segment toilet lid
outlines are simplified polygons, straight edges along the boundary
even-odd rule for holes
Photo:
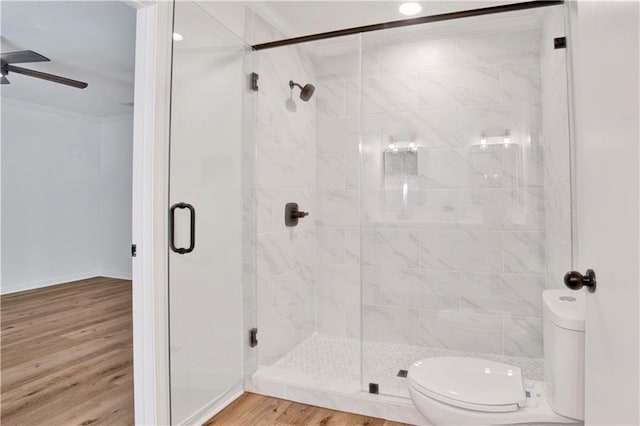
[[[509,412],[518,410],[520,404],[524,403],[525,397],[520,369],[514,366],[487,360],[465,357],[435,357],[421,360],[414,363],[409,369],[408,376],[411,386],[416,390],[436,400],[455,406],[478,411],[493,412]]]

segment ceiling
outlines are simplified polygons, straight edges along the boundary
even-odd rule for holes
[[[275,24],[284,33],[287,38],[343,29],[398,20],[487,7],[518,2],[516,0],[451,0],[447,1],[416,1],[422,5],[422,10],[419,14],[408,17],[399,13],[398,8],[402,1],[266,1],[262,7],[259,2],[253,3],[254,8]],[[265,42],[274,40],[256,40],[257,43]]]
[[[12,84],[0,86],[0,96],[97,117],[105,117],[133,113],[135,38],[135,10],[120,1],[4,1],[0,2],[1,21],[0,50],[6,52],[21,50],[33,50],[51,59],[51,62],[24,64],[20,66],[87,82],[88,88],[81,90],[17,74],[8,75]],[[271,1],[245,2],[274,24],[287,38],[408,18],[398,12],[399,1]],[[517,2],[513,0],[457,0],[453,1],[419,1],[423,8],[418,17]],[[239,7],[242,2],[228,2]],[[254,40],[259,43],[274,40]]]
[[[0,93],[3,98],[9,98],[96,117],[106,117],[133,113],[135,41],[136,14],[134,9],[118,1],[5,1],[0,2],[1,24],[0,48],[2,52],[22,50],[33,50],[49,58],[51,62],[18,64],[23,67],[87,82],[89,86],[83,90],[17,74],[8,74],[11,85],[0,85]]]

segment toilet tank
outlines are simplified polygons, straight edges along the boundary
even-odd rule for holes
[[[585,337],[584,323],[585,315],[585,291],[574,291],[566,289],[554,289],[543,291],[543,324],[545,380],[548,399],[551,407],[557,414],[579,420],[584,420],[584,359],[585,349],[584,345]]]

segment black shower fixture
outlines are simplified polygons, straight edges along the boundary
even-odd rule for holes
[[[311,84],[307,84],[303,86],[291,80],[289,82],[289,86],[292,90],[293,89],[295,85],[301,89],[300,95],[300,99],[306,102],[309,101],[313,94],[315,90],[315,86]]]

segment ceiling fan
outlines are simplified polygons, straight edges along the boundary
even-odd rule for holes
[[[38,78],[73,87],[83,89],[87,87],[87,83],[55,75],[16,66],[11,64],[18,63],[43,62],[51,60],[31,50],[25,50],[16,52],[0,53],[0,71],[1,73],[0,84],[10,84],[7,76],[10,72]]]

